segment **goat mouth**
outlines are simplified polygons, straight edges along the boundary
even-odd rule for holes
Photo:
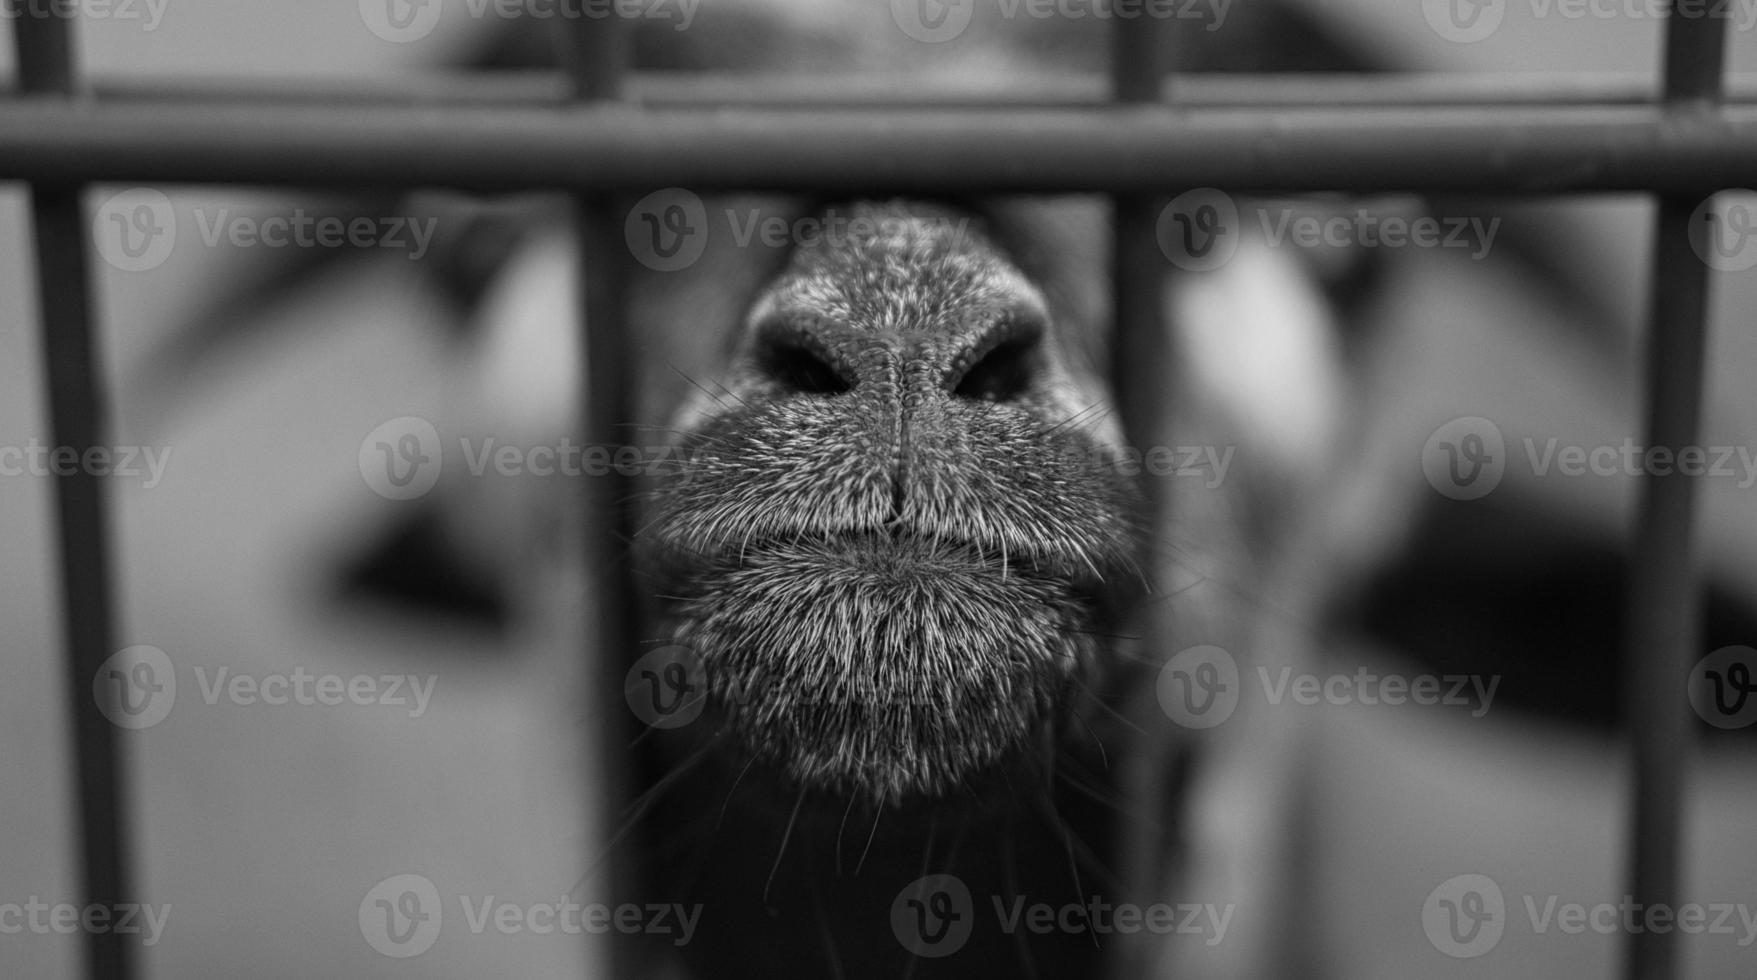
[[[744,568],[762,568],[790,562],[875,579],[940,574],[992,578],[1003,583],[1013,578],[1055,586],[1080,599],[1094,601],[1107,585],[1100,558],[1074,548],[1058,550],[1035,545],[1016,547],[959,536],[941,535],[900,527],[827,532],[804,531],[791,535],[773,534],[719,543],[716,547],[686,554],[675,550],[664,564],[674,579],[695,580],[733,574]]]
[[[998,555],[970,544],[908,535],[861,534],[753,542],[696,567],[685,594],[674,598],[674,637],[708,668],[710,698],[744,747],[802,784],[889,800],[943,793],[1023,747],[1060,709],[1096,655],[1093,605],[1067,579]]]

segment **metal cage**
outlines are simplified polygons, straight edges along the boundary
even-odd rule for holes
[[[83,84],[72,57],[74,21],[42,7],[17,20],[18,89],[0,100],[0,178],[29,183],[52,438],[83,453],[106,432],[81,190],[96,182],[375,187],[441,186],[481,190],[561,188],[577,192],[584,240],[589,399],[584,422],[588,440],[616,445],[629,396],[618,288],[626,252],[606,231],[614,193],[676,184],[706,189],[1087,192],[1115,194],[1116,385],[1125,429],[1139,436],[1157,413],[1157,374],[1169,355],[1155,295],[1166,266],[1154,243],[1153,198],[1198,185],[1245,191],[1444,191],[1528,195],[1642,191],[1658,197],[1647,319],[1645,445],[1675,449],[1695,440],[1701,404],[1708,280],[1686,237],[1691,214],[1705,196],[1740,185],[1757,162],[1757,109],[1723,93],[1725,19],[1667,13],[1660,97],[1567,78],[1540,92],[1487,84],[1433,86],[1416,77],[1278,84],[1274,78],[1178,79],[1161,64],[1162,39],[1149,24],[1117,23],[1109,86],[1052,85],[1005,105],[913,100],[842,91],[825,96],[797,85],[727,82],[681,89],[630,77],[625,31],[581,18],[570,49],[571,84],[487,84],[436,93],[385,86],[374,92],[248,92]],[[1669,681],[1687,673],[1698,637],[1693,478],[1675,472],[1643,475],[1633,529],[1627,644],[1634,776],[1625,891],[1641,904],[1673,903],[1679,889],[1680,825],[1692,739],[1690,710]],[[66,692],[74,723],[80,873],[86,902],[117,905],[133,895],[128,781],[114,730],[89,697],[92,673],[114,651],[109,518],[100,478],[84,472],[56,477]],[[1624,971],[1629,980],[1665,980],[1675,975],[1675,933],[1643,931],[1628,935]],[[626,489],[610,479],[590,489],[587,548],[610,548],[623,529]],[[137,973],[133,949],[115,933],[87,933],[86,968],[93,980],[122,980]],[[594,581],[605,609],[627,609],[628,582],[616,571]],[[591,639],[596,649],[620,649],[631,624],[606,620]],[[621,689],[612,663],[597,678]]]

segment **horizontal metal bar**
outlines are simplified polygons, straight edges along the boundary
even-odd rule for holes
[[[1646,106],[1383,109],[1197,109],[1152,107],[881,112],[740,109],[656,111],[631,107],[405,109],[140,102],[122,104],[27,97],[0,103],[0,180],[407,187],[632,189],[667,186],[805,191],[1144,192],[1208,185],[1255,191],[1388,190],[1524,193],[1651,190],[1696,195],[1749,183],[1757,172],[1757,109],[1743,107],[1683,114]]]
[[[1168,74],[1161,83],[1159,100],[1189,107],[1515,105],[1635,105],[1661,102],[1662,90],[1650,73],[1563,72]],[[961,73],[903,87],[894,73],[854,72],[826,76],[764,73],[642,72],[626,76],[623,101],[658,107],[770,106],[860,108],[1030,106],[1045,108],[1102,105],[1110,100],[1112,79],[1099,73],[1050,71],[1023,78],[983,78]],[[101,100],[183,101],[408,106],[504,106],[526,108],[570,102],[573,83],[563,73],[547,70],[425,73],[358,77],[97,77],[86,87]],[[1729,80],[1726,103],[1757,103],[1757,78]]]

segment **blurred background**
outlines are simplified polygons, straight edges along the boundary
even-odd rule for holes
[[[366,472],[368,434],[403,417],[431,420],[439,434],[539,432],[568,416],[571,353],[519,358],[519,324],[565,322],[568,260],[550,196],[317,196],[205,187],[163,189],[180,228],[174,248],[141,270],[113,251],[93,261],[116,444],[167,453],[162,474],[112,479],[121,646],[164,650],[181,684],[170,716],[124,739],[135,776],[141,896],[172,909],[163,936],[145,954],[148,976],[584,977],[602,968],[594,938],[446,928],[430,952],[407,960],[381,955],[361,934],[362,897],[392,875],[420,873],[444,894],[529,903],[592,899],[603,839],[589,803],[596,775],[579,702],[580,569],[547,549],[567,522],[497,489],[391,500]],[[1521,445],[1617,446],[1634,437],[1651,206],[1633,196],[1553,200],[1302,200],[1298,214],[1371,213],[1499,222],[1483,250],[1246,243],[1226,271],[1179,291],[1178,321],[1227,414],[1246,470],[1273,471],[1274,542],[1259,567],[1204,569],[1205,587],[1240,592],[1270,655],[1324,675],[1373,672],[1498,678],[1490,711],[1351,704],[1298,707],[1298,746],[1229,745],[1233,769],[1200,786],[1195,901],[1240,901],[1238,923],[1218,948],[1168,950],[1166,966],[1192,976],[1248,976],[1273,948],[1303,976],[1347,978],[1612,976],[1622,936],[1530,929],[1522,899],[1614,904],[1621,896],[1627,787],[1617,728],[1624,550],[1634,483],[1627,475],[1544,475],[1521,463]],[[447,4],[430,33],[388,41],[371,3],[331,0],[264,6],[193,0],[141,1],[135,17],[85,18],[78,27],[81,66],[95,78],[349,85],[366,78],[512,77],[551,65],[550,24]],[[1584,71],[1635,96],[1653,92],[1661,21],[1619,6],[1614,17],[1502,0],[1497,27],[1479,40],[1449,38],[1421,5],[1377,0],[1241,2],[1183,42],[1184,69],[1203,72],[1454,72],[1457,83]],[[67,732],[56,620],[51,480],[30,473],[0,476],[0,903],[77,901]],[[884,3],[720,1],[695,11],[692,26],[639,25],[636,68],[876,75],[906,86],[1012,84],[1018,62],[982,31],[934,45],[911,39]],[[1757,765],[1750,730],[1704,726],[1687,812],[1685,895],[1757,909]],[[0,447],[47,443],[26,194],[0,184]],[[1736,475],[1703,480],[1701,537],[1708,601],[1703,652],[1757,641],[1757,489]],[[1757,450],[1757,393],[1744,381],[1757,361],[1757,274],[1714,271],[1705,443]],[[222,669],[235,676],[412,677],[432,685],[428,704],[275,705],[201,696]],[[1422,923],[1433,890],[1459,874],[1487,874],[1507,896],[1507,934],[1480,958],[1442,956]],[[1502,481],[1479,500],[1454,500],[1423,476],[1423,446],[1457,418],[1490,419],[1511,451]],[[205,240],[206,228],[300,214],[408,219],[398,243],[315,249]],[[1102,71],[1103,29],[1089,22],[1030,25],[1017,43],[1069,71]],[[0,976],[76,977],[76,936],[0,934]],[[1744,979],[1757,970],[1757,945],[1736,934],[1682,937],[1687,977]],[[1757,25],[1735,19],[1729,59],[1733,89],[1757,61]],[[1286,782],[1275,813],[1239,813],[1248,782],[1266,773]],[[1289,334],[1274,317],[1315,297],[1325,310]],[[113,195],[135,189],[98,186],[87,197],[99,228]]]

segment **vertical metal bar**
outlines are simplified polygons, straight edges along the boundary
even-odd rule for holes
[[[1158,249],[1156,234],[1159,199],[1150,195],[1120,195],[1113,199],[1113,308],[1115,312],[1111,372],[1115,382],[1119,413],[1130,439],[1147,439],[1166,416],[1168,386],[1165,372],[1170,366],[1169,340],[1161,322],[1161,289],[1168,264]],[[1117,20],[1112,35],[1112,96],[1118,104],[1156,104],[1164,72],[1163,53],[1166,34],[1159,19]]]
[[[1691,16],[1679,16],[1674,5],[1666,20],[1663,72],[1663,97],[1669,104],[1694,103],[1713,105],[1720,102],[1724,91],[1723,71],[1725,55],[1726,17],[1701,11]]]
[[[1675,471],[1641,476],[1631,559],[1626,661],[1630,668],[1623,714],[1633,733],[1633,788],[1627,894],[1639,905],[1678,907],[1682,820],[1694,726],[1683,687],[1699,645],[1700,594],[1694,560],[1695,480]],[[1658,200],[1648,318],[1644,446],[1677,450],[1697,440],[1704,378],[1708,269],[1689,245],[1688,226],[1698,201],[1664,196]],[[1673,111],[1688,112],[1714,105],[1720,97],[1725,43],[1725,18],[1681,15],[1674,5],[1665,23],[1664,98]],[[1671,980],[1678,966],[1674,931],[1631,930],[1627,938],[1624,976],[1631,980]]]
[[[1115,21],[1111,34],[1111,93],[1113,101],[1125,104],[1151,104],[1159,101],[1166,71],[1165,57],[1168,35],[1162,19],[1152,18],[1135,21],[1120,18]]]
[[[631,642],[638,634],[636,594],[627,553],[634,531],[628,508],[633,488],[631,478],[612,466],[608,474],[583,481],[584,565],[598,614],[588,628],[587,704],[594,723],[601,783],[590,788],[599,823],[609,841],[624,822],[633,782],[632,721],[621,701]],[[583,290],[585,385],[583,432],[586,445],[619,446],[626,442],[627,424],[634,419],[630,356],[624,320],[628,256],[614,194],[582,194],[574,208],[581,253],[579,288]],[[566,38],[565,59],[576,103],[620,99],[629,56],[627,29],[616,17],[599,20],[576,15]],[[618,854],[606,854],[603,864],[612,902],[630,900],[635,883],[634,863]],[[639,951],[613,939],[607,946],[609,976],[644,975]],[[580,0],[569,0],[580,14]]]
[[[566,66],[572,86],[572,94],[575,102],[614,101],[622,98],[629,57],[626,29],[613,17],[604,21],[578,16],[574,21],[575,26],[566,36]],[[580,0],[572,0],[577,9]]]
[[[131,897],[127,775],[119,758],[118,732],[101,713],[92,694],[94,675],[113,650],[113,613],[108,518],[100,476],[78,468],[55,477],[67,691],[73,730],[79,840],[78,863],[85,904],[115,909]],[[88,448],[98,445],[105,427],[105,403],[95,331],[80,186],[32,186],[30,193],[51,440],[57,446],[73,448],[83,460]],[[75,95],[72,20],[43,6],[25,10],[16,25],[20,89],[31,94]],[[134,949],[119,932],[91,930],[85,934],[85,973],[96,980],[126,980],[135,974]]]
[[[1167,260],[1160,251],[1156,235],[1158,215],[1165,199],[1155,195],[1116,195],[1112,200],[1112,297],[1114,317],[1109,371],[1125,438],[1144,450],[1156,444],[1168,444],[1174,350],[1162,313]],[[1150,105],[1160,100],[1168,35],[1162,20],[1150,18],[1137,22],[1118,18],[1112,30],[1111,71],[1112,100],[1120,104]],[[1164,870],[1158,866],[1169,840],[1160,825],[1142,820],[1124,820],[1120,829],[1120,871],[1126,900],[1147,902]],[[1151,740],[1123,770],[1125,798],[1146,801],[1166,799],[1164,787],[1171,765],[1162,742]],[[1156,951],[1143,944],[1116,943],[1108,945],[1105,968],[1109,976],[1146,975]],[[1164,528],[1168,509],[1162,485],[1147,481],[1147,527]],[[1153,601],[1145,607],[1143,629],[1150,643],[1163,642],[1167,604]],[[1163,581],[1164,557],[1154,553],[1149,566],[1156,581]]]

